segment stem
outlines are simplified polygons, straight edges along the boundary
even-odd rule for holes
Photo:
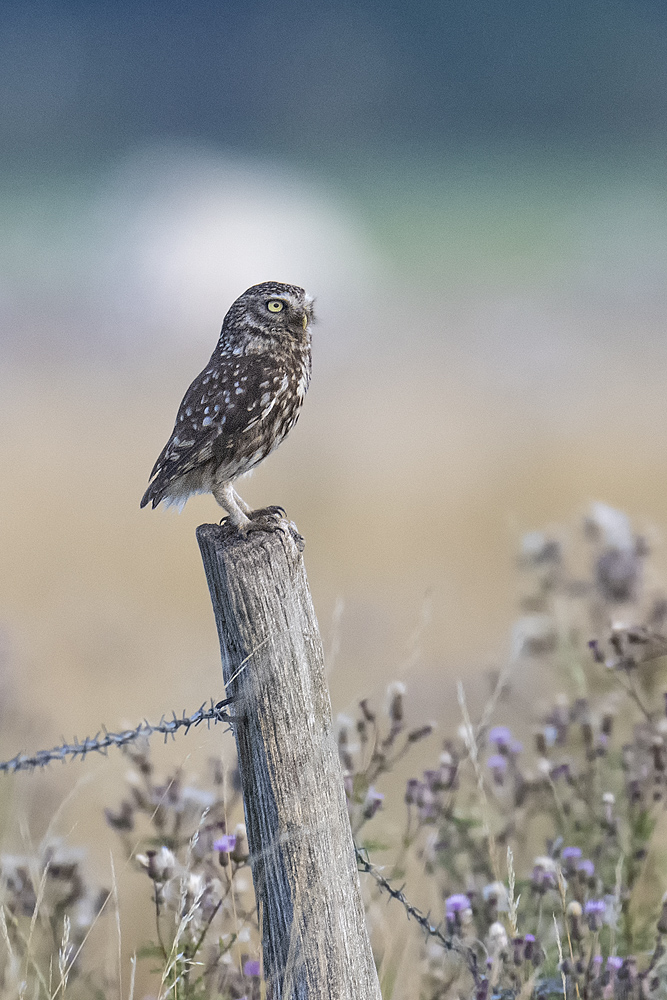
[[[160,925],[160,908],[159,891],[157,883],[155,883],[155,892],[154,896],[156,923],[156,929],[158,941],[164,960],[166,961],[168,957],[167,952],[162,937]]]
[[[629,683],[625,684],[618,673],[615,674],[617,681],[620,685],[636,704],[648,722],[653,722],[653,716],[644,705],[639,696],[630,678],[629,674],[625,673]]]
[[[194,957],[201,946],[206,935],[214,919],[222,904],[224,896],[218,902],[212,912],[195,945],[191,956]]]

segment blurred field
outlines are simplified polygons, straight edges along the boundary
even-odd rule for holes
[[[42,190],[6,180],[7,216],[0,254],[3,263],[0,478],[0,615],[11,707],[0,742],[3,756],[68,736],[195,706],[221,689],[217,642],[193,529],[221,515],[211,497],[194,498],[183,513],[139,511],[138,502],[187,384],[209,358],[227,305],[250,283],[271,277],[302,283],[317,297],[313,384],[301,421],[290,438],[240,490],[251,504],[282,503],[307,539],[307,566],[325,641],[331,644],[334,607],[344,601],[331,684],[335,710],[342,710],[397,676],[408,680],[416,715],[455,718],[452,693],[457,676],[473,677],[506,657],[515,593],[513,554],[523,531],[575,519],[592,498],[621,507],[657,540],[667,520],[667,417],[664,291],[667,274],[667,201],[657,170],[600,172],[596,166],[490,165],[487,174],[458,167],[419,173],[408,165],[376,183],[297,177],[265,164],[227,160],[192,150],[154,148],[98,174]],[[432,612],[416,646],[412,639],[427,598]],[[527,705],[542,682],[534,677],[524,690]],[[98,816],[103,792],[86,791]]]

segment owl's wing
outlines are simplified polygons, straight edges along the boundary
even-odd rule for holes
[[[166,445],[151,474],[151,480],[161,479],[165,483],[181,476],[210,460],[213,456],[213,443],[221,431],[217,430],[199,433],[196,440],[181,440],[178,435],[174,432]]]
[[[279,378],[275,372],[268,373],[260,357],[240,359],[236,357],[216,358],[193,382],[180,405],[172,435],[158,457],[150,476],[150,484],[141,502],[142,508],[152,499],[154,507],[158,504],[169,484],[219,455],[224,438],[230,443],[234,436],[251,427],[268,412],[273,404],[262,393],[263,387]]]
[[[182,440],[176,429],[165,446],[152,471],[149,485],[140,503],[141,508],[152,500],[154,508],[160,502],[171,483],[209,461],[213,455],[213,444],[220,432],[204,429],[203,433],[199,432],[196,440]]]
[[[212,444],[219,431],[213,432],[204,428],[199,429],[185,428],[177,423],[169,439],[157,459],[149,477],[149,481],[164,472],[168,472],[170,478],[184,473],[209,460],[212,456]]]

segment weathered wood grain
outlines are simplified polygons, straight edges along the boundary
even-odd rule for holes
[[[264,972],[275,1000],[325,1000],[380,1000],[380,989],[369,943],[324,670],[323,650],[296,532],[253,532],[246,539],[224,526],[202,525],[196,530],[213,604],[219,638],[227,696],[235,698],[232,705],[255,893],[262,916]]]

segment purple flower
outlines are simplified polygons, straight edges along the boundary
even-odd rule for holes
[[[594,874],[595,870],[594,863],[588,859],[584,859],[579,862],[577,866],[577,870],[583,874],[588,878],[592,878]]]
[[[553,858],[546,856],[536,858],[531,878],[533,889],[539,893],[543,893],[550,889],[555,888],[558,881],[557,877],[558,867]]]
[[[581,848],[574,846],[567,846],[562,851],[562,861],[568,861],[577,860],[582,857],[582,852]]]
[[[602,925],[603,917],[606,910],[606,903],[602,900],[589,900],[585,905],[584,910],[589,928],[594,931],[599,931]]]
[[[445,908],[447,916],[451,916],[464,911],[471,907],[471,903],[469,899],[466,895],[458,893],[445,898]]]
[[[382,806],[384,799],[384,794],[377,791],[374,786],[370,786],[366,794],[364,805],[364,812],[363,814],[366,819],[371,819]]]
[[[499,748],[508,748],[512,740],[512,734],[508,727],[504,726],[496,726],[489,731],[488,738],[489,742],[494,744]]]
[[[613,971],[617,971],[621,969],[624,960],[618,956],[609,956],[607,960],[607,968]]]
[[[545,871],[542,867],[536,866],[533,870],[531,880],[533,884],[533,888],[539,893],[543,893],[548,889],[555,888],[557,882],[554,873]]]
[[[260,962],[257,960],[247,960],[244,964],[243,968],[243,972],[244,976],[249,977],[256,977],[260,975]]]
[[[535,936],[531,934],[526,934],[524,940],[524,960],[528,961],[532,961],[535,953],[535,948],[534,948],[536,940]]]
[[[231,853],[234,849],[236,845],[236,834],[225,834],[213,842],[213,849],[221,853]]]

